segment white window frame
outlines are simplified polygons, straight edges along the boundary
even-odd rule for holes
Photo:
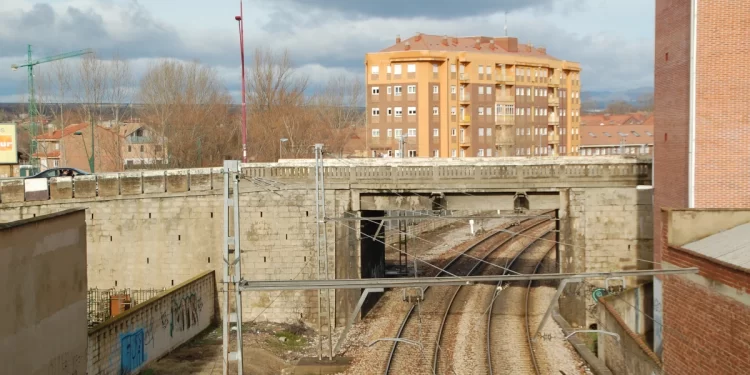
[[[402,73],[402,69],[401,64],[395,64],[394,67],[394,74],[397,75],[401,75]]]
[[[394,107],[394,117],[402,117],[402,107]]]
[[[480,157],[484,157],[484,149],[478,149],[478,153],[477,156]]]
[[[401,96],[402,94],[402,86],[394,86],[394,96]]]
[[[457,134],[457,130],[456,128],[452,128],[451,131],[451,136],[456,136]]]
[[[455,94],[457,93],[457,89],[455,85],[451,85],[451,94]]]
[[[438,64],[433,64],[433,73],[438,73],[439,69],[439,68]]]
[[[492,155],[492,149],[488,148],[486,150],[485,156],[487,157],[491,157]]]
[[[387,86],[387,95],[392,95],[392,86]]]
[[[491,95],[492,93],[492,88],[491,86],[487,86],[486,89],[486,93],[487,95]]]
[[[417,89],[416,85],[408,85],[407,88],[407,93],[410,94],[416,94],[416,89]]]
[[[484,137],[484,128],[479,128],[478,131],[478,136],[483,137]]]
[[[483,75],[484,73],[484,66],[482,65],[478,65],[478,73],[479,75]]]
[[[372,116],[374,117],[378,117],[380,113],[380,109],[378,108],[372,108]]]
[[[438,106],[434,106],[433,109],[433,115],[439,115],[439,108]]]
[[[376,96],[379,95],[379,86],[375,86],[371,88],[371,91],[372,95]]]
[[[380,135],[380,129],[372,129],[372,133],[371,133],[373,138],[378,138]]]
[[[407,64],[407,73],[416,73],[416,64]]]
[[[484,114],[484,108],[482,107],[478,107],[477,111],[479,116],[483,116]]]
[[[433,131],[433,137],[438,137],[439,135],[439,130],[438,128],[434,128]]]
[[[484,88],[483,86],[479,86],[478,90],[478,94],[480,95],[484,95]]]
[[[408,116],[415,116],[416,114],[416,107],[407,107],[407,112]]]
[[[373,65],[375,66],[371,66],[371,74],[376,75],[380,74],[379,73],[379,66],[377,65]]]
[[[417,157],[417,150],[408,150],[407,153],[407,157]]]
[[[393,129],[389,128],[388,130],[387,128],[387,138],[392,138],[393,136]]]
[[[398,128],[400,129],[394,129],[394,137],[399,138],[402,136],[402,129]]]
[[[486,128],[486,136],[491,136],[492,134],[492,128]]]
[[[451,115],[454,116],[457,114],[457,111],[455,106],[454,106],[452,107],[451,108]]]
[[[390,107],[388,107],[387,110],[387,115],[390,116],[393,114],[392,108]]]
[[[392,72],[392,68],[390,64],[386,67],[387,74],[391,74]]]
[[[433,94],[438,94],[439,92],[439,86],[437,85],[433,85]]]
[[[451,153],[451,157],[455,157],[453,158],[457,157],[457,151],[456,149],[452,149]]]
[[[486,107],[485,113],[487,114],[485,115],[491,116],[492,114],[492,107]]]
[[[417,135],[417,129],[415,128],[409,128],[407,131],[407,136],[410,137],[416,137]]]

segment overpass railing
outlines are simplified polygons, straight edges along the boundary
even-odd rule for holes
[[[411,165],[407,164],[381,165],[337,165],[324,167],[326,184],[336,184],[369,185],[375,188],[395,187],[405,184],[439,188],[445,184],[493,182],[503,182],[529,186],[535,182],[557,187],[617,184],[622,185],[650,184],[651,164],[647,162],[627,161],[620,163],[600,163],[585,164],[580,162],[569,164],[539,164],[481,165],[459,164]],[[221,190],[224,181],[221,167],[177,170],[135,171],[46,179],[18,179],[0,180],[0,203],[106,197],[129,196],[145,194],[178,193],[197,191]],[[295,182],[306,186],[314,181],[314,165],[244,164],[242,171],[248,180],[280,181],[277,186],[295,187]]]

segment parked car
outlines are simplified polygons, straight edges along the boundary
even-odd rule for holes
[[[61,167],[55,168],[48,169],[37,174],[26,178],[46,178],[48,179],[53,177],[70,176],[88,175],[89,173],[80,170],[75,168],[67,167]]]

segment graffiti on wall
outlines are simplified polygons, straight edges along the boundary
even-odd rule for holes
[[[194,293],[190,294],[179,298],[173,298],[171,310],[170,335],[171,337],[175,331],[179,332],[188,330],[199,323],[199,314],[203,307],[202,299]]]
[[[143,328],[142,328],[132,332],[123,334],[120,335],[121,357],[121,369],[120,374],[124,375],[132,373],[146,362],[145,341],[145,333]]]

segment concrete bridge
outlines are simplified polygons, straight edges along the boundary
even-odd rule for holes
[[[381,216],[384,210],[510,210],[520,205],[529,209],[556,209],[560,220],[560,272],[591,272],[650,267],[637,259],[651,259],[652,237],[652,192],[635,187],[651,184],[651,161],[618,157],[593,159],[575,158],[537,159],[499,158],[451,160],[423,159],[391,159],[325,160],[326,216]],[[51,179],[47,194],[25,194],[23,180],[7,180],[0,183],[0,223],[76,207],[86,207],[89,287],[166,287],[176,285],[202,270],[221,270],[223,237],[222,168],[112,173]],[[283,160],[279,163],[242,165],[244,179],[239,187],[244,279],[251,280],[315,279],[315,254],[315,207],[314,162],[310,160]],[[332,222],[327,225],[330,278],[378,277],[383,270],[376,266],[383,251],[361,235],[368,229],[353,222]],[[281,293],[255,293],[244,298],[246,320],[258,315],[271,320],[301,319],[312,322],[317,314],[315,292],[289,291]],[[574,323],[586,324],[585,307],[593,303],[588,292],[569,293],[560,307]],[[337,321],[342,322],[359,296],[353,292],[337,292],[335,297]]]

